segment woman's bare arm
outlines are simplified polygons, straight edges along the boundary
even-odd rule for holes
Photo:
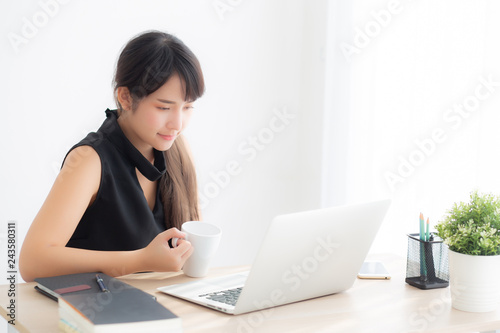
[[[31,281],[37,277],[41,277],[95,271],[100,271],[112,276],[117,276],[145,270],[168,271],[178,271],[192,251],[190,243],[185,241],[175,249],[171,249],[167,242],[171,237],[184,237],[177,229],[170,229],[160,234],[145,248],[133,251],[96,251],[65,247],[78,224],[85,211],[96,197],[100,182],[101,172],[101,164],[98,154],[90,146],[81,146],[71,151],[66,160],[47,198],[33,222],[25,238],[20,255],[20,273],[25,281]]]

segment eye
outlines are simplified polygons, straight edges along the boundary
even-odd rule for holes
[[[157,107],[158,109],[163,111],[168,110],[170,110],[170,108],[166,107]]]
[[[184,110],[186,110],[194,109],[194,106],[190,105],[186,106],[185,105]]]

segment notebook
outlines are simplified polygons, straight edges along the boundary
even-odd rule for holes
[[[36,290],[53,299],[58,300],[59,308],[59,329],[64,332],[139,332],[143,333],[152,332],[182,332],[182,326],[181,319],[157,302],[155,297],[126,283],[102,273],[90,273],[74,274],[34,279],[37,283]],[[103,292],[97,281],[96,274],[102,279],[103,285],[107,291]]]
[[[110,286],[111,290],[133,289],[134,287],[117,279],[102,273],[91,272],[87,273],[71,274],[52,277],[38,278],[34,280],[38,285],[34,287],[37,291],[54,300],[57,301],[60,296],[67,293],[76,294],[87,294],[100,292],[100,289],[96,281],[96,273],[104,280],[105,285]]]
[[[250,271],[214,278],[206,278],[191,282],[157,288],[161,292],[226,313],[236,315],[345,291],[352,286],[388,209],[391,200],[384,200],[359,204],[315,210],[277,216],[272,221]]]
[[[64,331],[71,332],[117,332],[121,333],[174,332],[182,332],[182,320],[157,302],[148,294],[138,289],[125,289],[121,292],[109,293],[102,292],[89,294],[65,294],[59,298],[59,313],[60,317],[59,328]]]

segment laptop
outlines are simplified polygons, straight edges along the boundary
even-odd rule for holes
[[[270,225],[250,271],[213,278],[205,278],[190,282],[157,288],[161,292],[226,313],[236,315],[341,292],[350,288],[353,284],[388,209],[391,200],[373,202],[307,211],[277,216],[273,220]]]

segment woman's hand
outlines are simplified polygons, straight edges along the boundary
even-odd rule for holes
[[[185,262],[190,256],[194,249],[189,241],[181,240],[181,238],[185,238],[185,234],[181,232],[176,228],[171,228],[157,235],[146,248],[142,249],[141,258],[144,270],[161,272],[170,271],[174,271],[176,272],[181,270]],[[168,241],[175,237],[179,238],[176,248],[170,248]]]

